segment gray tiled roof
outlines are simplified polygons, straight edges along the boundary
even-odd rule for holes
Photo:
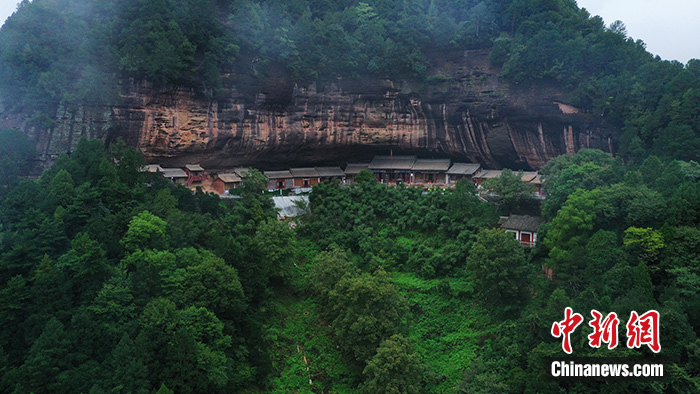
[[[511,215],[500,227],[504,229],[518,230],[523,231],[536,232],[544,221],[545,220],[541,217],[522,215]]]
[[[523,171],[521,180],[524,182],[530,182],[534,180],[537,177],[538,173],[534,171],[528,172]],[[516,174],[517,174],[517,172],[513,172]]]
[[[237,174],[242,177],[245,173],[249,172],[250,168],[248,167],[235,167],[232,172],[236,173]]]
[[[319,177],[319,173],[318,172],[315,168],[311,167],[306,167],[308,168],[290,168],[290,171],[292,175],[296,178],[306,178]]]
[[[485,179],[496,178],[500,177],[502,173],[502,170],[484,170],[476,177],[480,179]]]
[[[359,173],[360,171],[368,169],[369,163],[348,163],[344,171],[345,174],[350,175],[355,175]]]
[[[318,171],[319,176],[324,177],[342,177],[346,174],[342,171],[340,167],[316,167],[317,173]]]
[[[375,156],[372,161],[369,165],[368,168],[372,170],[411,170],[413,166],[416,161],[416,156],[400,156]]]
[[[191,171],[204,171],[204,169],[198,164],[188,164],[184,167]]]
[[[472,175],[476,173],[480,168],[480,164],[468,163],[454,163],[447,172],[450,175]]]
[[[413,165],[412,170],[417,171],[446,171],[449,169],[451,160],[449,159],[417,159]]]
[[[163,177],[168,178],[187,178],[187,173],[186,175],[185,171],[180,168],[163,168]]]
[[[240,176],[238,174],[234,173],[221,173],[223,174],[218,174],[218,178],[225,182],[226,183],[230,183],[239,182],[242,180]]]
[[[282,171],[265,171],[264,174],[270,179],[290,178],[294,178],[293,177],[290,171],[286,170]]]

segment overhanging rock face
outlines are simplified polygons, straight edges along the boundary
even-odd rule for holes
[[[17,116],[4,117],[6,125],[23,128],[37,143],[38,151],[48,158],[72,149],[82,136],[111,140],[119,136],[143,150],[149,160],[169,165],[198,162],[207,167],[221,167],[242,165],[282,166],[322,163],[337,164],[371,158],[373,154],[404,153],[439,156],[480,163],[492,168],[540,168],[551,158],[583,148],[597,148],[613,152],[619,131],[602,124],[600,116],[588,114],[566,103],[561,93],[551,88],[537,87],[525,91],[508,87],[498,81],[497,72],[488,65],[488,51],[468,51],[431,68],[430,74],[442,76],[437,83],[401,83],[384,80],[350,82],[342,80],[301,86],[285,83],[254,87],[228,86],[218,100],[206,98],[184,89],[155,91],[147,84],[126,84],[123,89],[123,104],[110,108],[60,108],[49,126],[36,126]]]

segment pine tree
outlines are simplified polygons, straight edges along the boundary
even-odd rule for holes
[[[57,379],[59,374],[69,368],[67,357],[69,350],[69,342],[66,337],[63,324],[53,317],[52,319],[47,322],[43,332],[39,338],[34,342],[29,351],[26,359],[19,372],[21,380],[19,383],[25,392],[46,393],[54,393],[60,391],[60,386]]]
[[[104,369],[110,372],[109,378],[105,383],[105,390],[114,393],[128,393],[139,394],[149,392],[148,372],[145,364],[143,360],[143,350],[131,339],[127,333],[124,333],[121,339],[104,363]]]

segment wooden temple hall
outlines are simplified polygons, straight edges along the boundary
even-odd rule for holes
[[[475,177],[481,170],[481,165],[472,163],[452,163],[450,159],[420,159],[415,156],[375,156],[371,162],[363,164],[357,163],[348,163],[345,173],[349,183],[361,169],[367,169],[373,172],[378,182],[387,183],[403,183],[420,185],[429,184],[447,185],[455,183],[459,180],[464,178],[474,181]]]
[[[343,184],[353,184],[357,174],[364,170],[370,170],[378,182],[389,184],[403,183],[412,185],[437,186],[450,186],[462,179],[466,179],[480,186],[487,179],[499,177],[503,171],[483,169],[479,163],[454,163],[449,159],[422,159],[412,155],[388,155],[386,156],[375,156],[370,163],[347,163],[345,169],[338,167],[302,167],[271,171],[262,171],[268,180],[268,190],[272,191],[276,190],[287,189],[297,192],[307,192],[318,183],[336,179]],[[198,164],[189,164],[179,168],[168,168],[155,164],[148,164],[141,171],[158,173],[176,183],[191,187],[198,187],[223,195],[240,186],[248,168],[242,167],[220,171],[207,171]],[[522,181],[534,184],[537,188],[537,195],[543,197],[541,189],[543,181],[539,173],[531,171],[522,173]]]
[[[487,179],[500,177],[503,170],[495,170],[483,169],[480,164],[472,163],[463,163],[453,162],[449,159],[421,159],[414,156],[388,155],[390,156],[375,156],[370,163],[348,163],[345,171],[345,183],[354,183],[354,177],[362,170],[371,170],[378,182],[391,184],[400,183],[415,185],[443,185],[448,186],[453,185],[462,179],[466,179],[479,186]],[[543,180],[540,173],[534,171],[522,172],[522,181],[536,185],[536,196],[543,197],[542,188]]]
[[[346,176],[340,167],[304,167],[302,168],[291,168],[287,170],[275,171],[264,171],[264,175],[268,178],[268,189],[272,190],[287,189],[308,189],[321,182],[336,179],[343,181]]]

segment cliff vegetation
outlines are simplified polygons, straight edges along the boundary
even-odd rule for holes
[[[700,144],[698,123],[700,64],[694,59],[686,65],[653,57],[645,50],[643,42],[627,37],[623,22],[616,21],[608,26],[571,0],[491,0],[477,1],[429,0],[335,1],[297,0],[291,1],[211,0],[24,0],[0,31],[0,90],[5,113],[16,111],[32,115],[31,122],[50,127],[59,104],[68,110],[87,103],[119,103],[125,79],[144,80],[164,89],[187,87],[206,97],[218,97],[230,84],[254,92],[320,81],[355,80],[376,81],[385,79],[415,81],[432,85],[452,85],[454,76],[431,68],[431,64],[450,53],[479,48],[490,49],[490,63],[500,69],[500,81],[515,88],[553,86],[566,93],[568,103],[597,116],[624,132],[618,151],[627,159],[640,161],[650,153],[665,159],[697,160]]]

